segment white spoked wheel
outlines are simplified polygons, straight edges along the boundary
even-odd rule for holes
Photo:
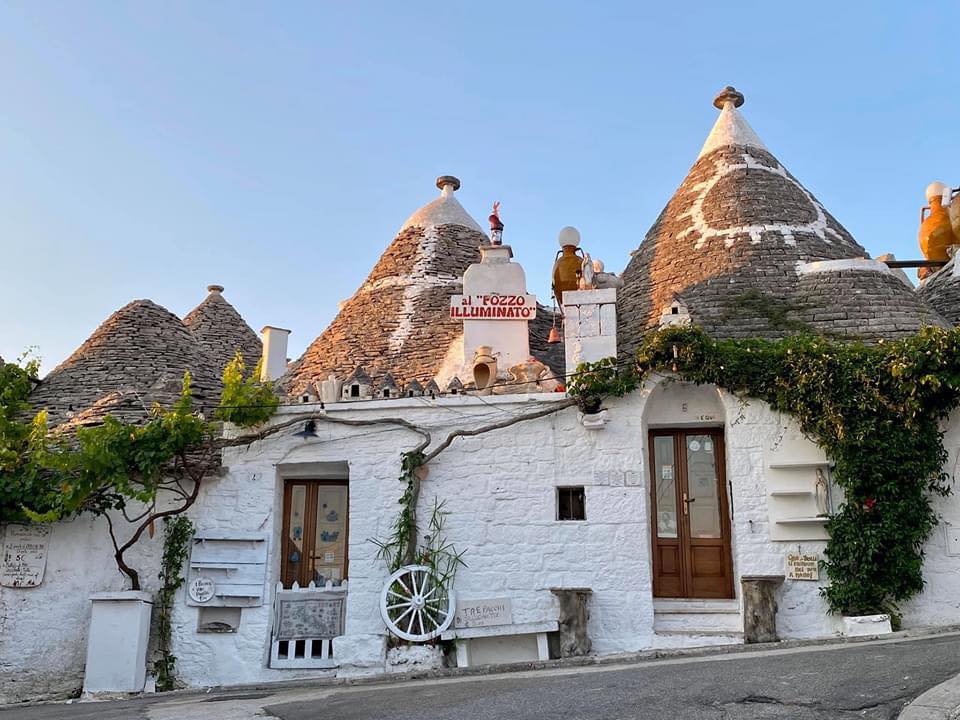
[[[455,600],[453,591],[439,586],[430,567],[423,565],[409,565],[401,568],[390,576],[383,587],[380,606],[382,619],[390,632],[400,638],[412,642],[424,642],[439,637],[452,623],[455,611]]]

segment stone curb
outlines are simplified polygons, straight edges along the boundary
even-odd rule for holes
[[[362,686],[392,685],[421,680],[450,679],[507,674],[544,670],[629,665],[656,660],[695,658],[809,647],[851,645],[880,641],[884,642],[940,636],[960,633],[960,625],[924,627],[880,635],[778,641],[770,643],[707,646],[692,648],[671,648],[598,656],[592,656],[459,668],[451,668],[350,678],[304,678],[253,683],[180,689],[162,693],[121,695],[106,697],[51,701],[38,701],[14,704],[0,704],[0,710],[46,705],[141,699],[151,703],[173,698],[205,697],[217,693],[244,694],[251,693],[271,693],[292,689],[299,690]],[[939,718],[948,716],[912,716],[908,720],[918,720],[922,717]]]
[[[922,694],[906,706],[898,717],[899,720],[955,720],[960,717],[960,674],[934,687]]]

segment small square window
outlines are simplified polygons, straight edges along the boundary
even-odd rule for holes
[[[585,494],[583,486],[576,486],[574,487],[561,487],[557,488],[557,520],[562,521],[581,521],[585,520]]]

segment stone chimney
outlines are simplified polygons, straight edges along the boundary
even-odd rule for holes
[[[510,245],[500,244],[503,225],[499,218],[498,203],[491,218],[491,244],[480,245],[481,261],[469,266],[463,275],[463,295],[451,296],[451,318],[464,321],[464,367],[469,378],[477,348],[486,347],[497,361],[497,366],[504,371],[517,364],[527,362],[530,356],[528,322],[536,317],[536,297],[527,293],[525,273],[521,265],[512,261],[513,254]]]
[[[291,331],[286,329],[266,325],[261,331],[262,339],[262,354],[261,381],[274,381],[283,375],[287,368],[287,356],[288,338]]]

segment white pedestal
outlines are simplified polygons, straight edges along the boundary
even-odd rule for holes
[[[857,616],[842,616],[839,621],[839,631],[841,635],[849,637],[880,635],[892,633],[892,629],[889,615],[885,614]]]
[[[84,683],[84,694],[111,693],[133,693],[143,691],[146,677],[146,656],[149,639],[152,598],[151,593],[143,591],[120,591],[91,595],[92,605]]]
[[[548,632],[557,632],[559,627],[557,621],[512,624],[508,625],[453,629],[448,630],[441,635],[441,640],[456,640],[457,667],[468,667],[478,665],[549,660]]]

